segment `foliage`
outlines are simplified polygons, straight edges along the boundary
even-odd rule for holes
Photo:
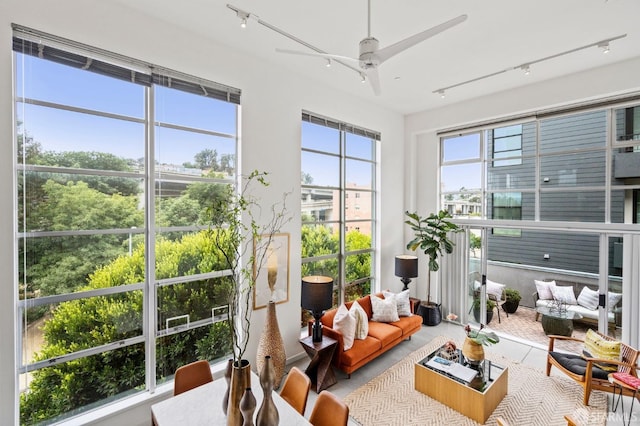
[[[487,298],[486,303],[486,308],[487,312],[491,311],[495,308],[496,304],[495,302]],[[481,298],[477,297],[473,300],[472,306],[474,310],[479,310],[480,308],[480,302]]]
[[[518,290],[511,288],[505,288],[504,293],[505,291],[505,297],[506,301],[509,301],[514,303],[519,302],[520,302],[521,298],[521,296]]]
[[[485,325],[480,324],[480,328],[476,330],[471,328],[471,327],[468,323],[465,327],[465,332],[468,338],[480,345],[488,346],[492,344],[498,343],[500,341],[499,337],[495,332],[483,330]]]
[[[428,265],[429,270],[434,272],[439,270],[438,257],[443,255],[443,252],[449,254],[453,252],[454,243],[446,236],[450,232],[460,232],[459,227],[450,221],[451,216],[446,210],[442,210],[437,213],[432,213],[426,217],[422,217],[416,213],[404,212],[410,218],[404,222],[409,225],[415,236],[407,245],[407,249],[414,251],[418,249],[422,250],[429,258]],[[427,302],[430,303],[430,274],[427,274]]]
[[[274,237],[291,218],[286,211],[286,198],[288,194],[284,194],[283,200],[280,205],[275,204],[271,206],[268,220],[260,223],[262,209],[257,196],[251,192],[254,182],[265,187],[269,185],[266,179],[267,173],[256,171],[245,177],[239,192],[228,186],[224,195],[213,200],[207,211],[209,218],[209,232],[215,251],[223,265],[222,270],[230,270],[227,285],[221,289],[228,306],[228,319],[231,330],[231,339],[234,361],[239,364],[246,350],[250,334],[251,302],[251,293],[260,272],[266,260],[267,250]],[[256,242],[255,251],[253,246]]]

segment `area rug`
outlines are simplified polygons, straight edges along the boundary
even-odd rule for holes
[[[607,398],[604,392],[592,392],[589,406],[583,406],[582,401],[583,391],[581,386],[569,379],[555,376],[547,377],[542,370],[535,369],[504,357],[494,355],[487,351],[487,355],[492,361],[508,367],[508,393],[485,424],[496,425],[496,418],[500,417],[510,425],[546,425],[550,426],[567,424],[564,415],[570,414],[582,425],[605,425],[607,414]],[[414,365],[446,342],[448,338],[440,336],[387,370],[379,376],[347,395],[344,400],[349,407],[352,420],[363,426],[396,425],[479,425],[475,421],[415,390],[414,385]]]

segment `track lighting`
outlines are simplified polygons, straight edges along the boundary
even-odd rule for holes
[[[439,94],[443,97],[444,91],[486,79],[504,73],[508,71],[520,69],[526,75],[530,75],[530,66],[539,63],[577,52],[588,48],[595,47],[603,49],[603,53],[605,54],[609,52],[611,42],[619,39],[625,38],[628,34],[624,34],[595,42],[568,50],[530,61],[528,61],[523,64],[507,68],[458,83],[434,90],[432,93]]]
[[[361,74],[361,83],[365,83],[366,81],[366,76],[365,74]]]
[[[445,91],[443,90],[439,90],[438,93],[443,100],[445,97]]]
[[[326,63],[326,67],[328,68],[331,67],[332,63],[331,64],[331,59],[327,59]]]

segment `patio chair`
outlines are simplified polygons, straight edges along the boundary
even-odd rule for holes
[[[584,389],[583,405],[588,405],[590,395],[592,390],[600,390],[605,392],[614,393],[615,387],[607,378],[612,371],[603,370],[599,365],[608,364],[617,366],[617,372],[625,372],[637,377],[636,364],[639,355],[639,351],[624,343],[620,342],[620,356],[618,360],[592,358],[581,354],[572,354],[564,352],[554,352],[554,345],[556,340],[575,341],[584,343],[585,340],[572,337],[553,335],[548,335],[549,341],[546,369],[546,376],[550,375],[551,367],[553,366],[581,385]],[[596,332],[604,341],[616,342],[616,340],[606,335]],[[634,397],[633,393],[623,389],[624,395]]]

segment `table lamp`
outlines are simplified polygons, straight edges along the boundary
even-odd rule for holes
[[[315,319],[312,331],[312,342],[322,342],[322,324],[320,319],[324,311],[333,306],[333,279],[325,276],[307,276],[302,279],[301,304],[302,308],[309,310]]]
[[[411,278],[414,278],[418,276],[418,260],[417,256],[409,255],[397,255],[395,258],[395,276],[401,277],[401,282],[404,284],[403,291],[408,289],[408,285],[411,281]]]

